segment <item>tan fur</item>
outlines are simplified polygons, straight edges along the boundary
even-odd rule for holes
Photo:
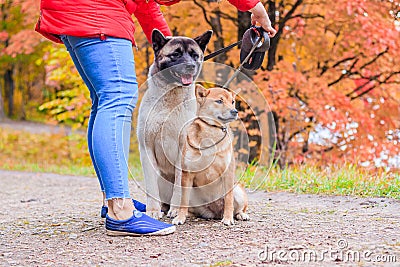
[[[245,212],[247,208],[247,195],[242,185],[235,185],[235,171],[236,167],[232,144],[233,136],[228,124],[237,118],[231,114],[231,110],[235,110],[233,101],[235,94],[221,88],[214,88],[207,90],[200,86],[197,86],[198,107],[197,118],[187,127],[187,134],[183,143],[182,174],[182,194],[180,206],[177,216],[173,221],[174,224],[183,224],[188,216],[189,211],[198,216],[209,219],[221,219],[224,224],[229,225],[234,224],[234,216],[240,220],[248,220],[249,216]],[[222,99],[223,104],[215,102]],[[219,118],[228,118],[227,122]],[[226,132],[221,128],[226,127]]]

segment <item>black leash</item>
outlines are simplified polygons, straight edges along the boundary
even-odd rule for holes
[[[211,53],[204,57],[204,61],[208,61],[207,60],[217,56],[222,53],[224,53],[230,50],[236,46],[240,45],[242,42],[242,40],[239,41],[228,46],[220,49],[212,53]]]
[[[242,69],[244,64],[249,60],[252,54],[262,40],[262,39],[260,36],[254,44],[252,48],[247,56],[236,70],[234,74],[228,79],[223,86],[223,88],[228,88],[228,85],[232,82],[234,78],[236,78],[239,73],[240,73]]]
[[[242,69],[244,64],[249,60],[252,54],[262,40],[262,37],[259,37],[255,43],[247,56],[240,65],[235,71],[235,72],[222,87],[224,88],[228,88],[227,86],[231,83],[234,78],[240,73]],[[230,50],[236,46],[242,43],[242,40],[239,41],[224,48],[218,50],[204,57],[204,61],[214,57],[220,54]]]
[[[247,63],[250,58],[252,54],[261,42],[262,40],[262,30],[263,32],[262,28],[260,33],[260,30],[257,30],[258,34],[258,37],[256,41],[252,47],[248,55],[247,56],[235,71],[233,75],[228,79],[222,87],[228,89],[228,85],[232,82],[234,78],[236,78],[239,73],[240,73],[242,69],[244,64]],[[243,42],[241,40],[228,46],[220,49],[204,57],[204,61],[205,61],[214,57],[215,57],[220,54],[226,52],[239,45]]]

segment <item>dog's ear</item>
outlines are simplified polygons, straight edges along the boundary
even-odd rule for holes
[[[205,88],[199,84],[197,84],[195,89],[196,91],[196,96],[200,98],[207,97],[210,92],[210,90]]]
[[[204,52],[212,36],[213,32],[214,31],[210,30],[195,38],[194,39],[194,40],[200,47],[203,52]]]
[[[152,37],[151,37],[153,49],[155,54],[157,55],[158,53],[164,46],[168,41],[168,40],[162,33],[162,32],[157,29],[154,29],[152,32]]]

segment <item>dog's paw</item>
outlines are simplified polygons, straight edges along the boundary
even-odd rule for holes
[[[249,215],[243,212],[239,212],[239,213],[235,215],[237,216],[235,216],[237,220],[245,221],[250,220],[250,219]]]
[[[160,219],[162,218],[164,213],[159,210],[148,210],[147,209],[146,214],[149,216],[155,219]]]
[[[186,216],[179,215],[175,217],[172,221],[173,224],[176,225],[180,225],[184,224],[186,220]]]
[[[168,212],[167,215],[168,218],[175,218],[178,214],[179,209],[174,207],[171,207]]]
[[[221,222],[225,225],[229,226],[230,225],[234,225],[234,221],[233,217],[229,217],[231,218],[223,218]]]

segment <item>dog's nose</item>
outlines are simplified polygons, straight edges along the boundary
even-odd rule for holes
[[[193,63],[189,63],[185,64],[185,66],[186,70],[191,71],[195,70],[196,65]]]
[[[234,109],[229,112],[233,115],[237,115],[238,113],[239,112],[235,109]]]

